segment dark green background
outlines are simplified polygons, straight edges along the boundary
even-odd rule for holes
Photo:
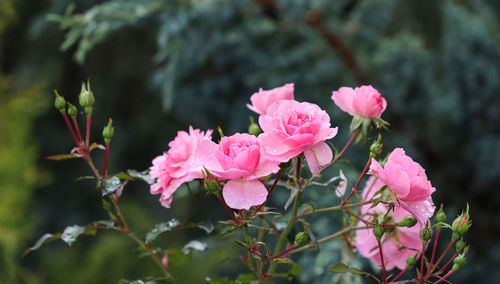
[[[142,0],[138,1],[75,1],[75,11],[65,15],[69,0],[1,0],[0,8],[0,283],[116,283],[120,278],[133,279],[156,273],[156,269],[148,258],[136,258],[133,244],[116,233],[99,233],[97,237],[83,237],[70,248],[58,241],[22,259],[21,252],[44,233],[62,231],[67,225],[82,224],[104,218],[99,195],[90,181],[74,182],[78,176],[91,174],[80,160],[59,162],[47,161],[42,157],[69,151],[73,145],[58,112],[51,108],[53,88],[75,104],[81,81],[89,78],[96,98],[92,136],[99,142],[102,127],[109,117],[113,118],[117,133],[112,143],[110,170],[116,172],[130,168],[147,169],[154,157],[164,151],[177,130],[185,130],[190,125],[204,129],[221,126],[226,134],[245,131],[251,113],[245,106],[253,92],[295,82],[297,99],[317,103],[331,115],[333,124],[339,126],[339,135],[331,141],[340,148],[348,138],[349,117],[330,101],[331,92],[342,86],[374,85],[389,102],[383,118],[391,123],[390,132],[384,134],[385,152],[399,146],[423,166],[437,191],[433,196],[436,204],[445,203],[451,219],[469,201],[474,226],[466,238],[472,247],[468,257],[469,265],[450,279],[460,283],[494,283],[500,280],[500,193],[498,189],[500,177],[500,4],[493,0],[459,1],[320,0],[312,1],[231,1],[227,0],[183,1]],[[144,233],[155,224],[174,216],[183,221],[222,220],[225,213],[215,200],[200,191],[191,197],[183,189],[176,196],[171,210],[163,209],[144,184],[136,183],[127,188],[122,202],[138,233]],[[236,259],[224,260],[238,251],[237,246],[209,237],[209,251],[193,256],[189,263],[170,268],[186,283],[202,283],[205,276],[233,275],[246,271]],[[309,253],[300,257],[304,270],[299,281],[330,282],[332,275],[314,272],[339,262],[337,257]],[[186,230],[165,236],[159,240],[164,247],[182,246],[191,239],[206,238],[199,230]],[[360,145],[347,155],[353,161],[348,176],[354,179],[368,153],[367,145]],[[315,232],[322,237],[333,228],[327,217],[316,219]],[[281,206],[287,194],[285,190],[275,196],[275,206]],[[102,164],[102,154],[95,154],[98,165]]]

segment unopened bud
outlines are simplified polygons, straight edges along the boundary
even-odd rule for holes
[[[93,93],[90,89],[90,84],[88,80],[87,85],[86,85],[82,81],[82,86],[81,91],[79,95],[79,101],[80,105],[84,108],[84,110],[87,115],[91,115],[93,109],[93,105],[95,101],[93,94]]]
[[[59,94],[57,90],[54,90],[54,92],[56,96],[56,98],[54,102],[54,107],[58,110],[63,114],[65,113],[66,104],[66,100],[61,96]]]
[[[407,263],[406,268],[408,269],[416,265],[417,259],[417,254],[413,255],[412,255],[407,258],[406,263]]]
[[[439,224],[437,223],[445,223],[447,218],[446,219],[446,215],[443,209],[443,204],[441,204],[441,206],[439,210],[436,214],[434,219],[437,224],[436,226],[437,230],[440,230],[442,226]]]
[[[456,251],[458,252],[462,252],[464,249],[466,245],[464,241],[463,240],[462,238],[461,240],[457,241],[456,244]]]
[[[379,222],[377,222],[374,228],[373,232],[377,240],[377,241],[381,241],[380,240],[382,237],[384,233],[384,229],[377,223]]]
[[[308,234],[305,232],[300,232],[295,236],[294,245],[296,247],[298,247],[306,243],[308,239]]]
[[[421,229],[420,233],[420,237],[424,246],[426,245],[429,240],[430,240],[432,235],[430,230],[429,227],[425,226],[425,227]]]
[[[102,132],[103,137],[106,144],[109,144],[114,135],[114,128],[112,125],[112,119],[110,118],[108,123],[107,126],[105,126]]]
[[[411,216],[406,216],[403,220],[397,223],[398,227],[412,227],[417,224],[417,219],[415,217]]]
[[[381,141],[382,136],[379,133],[377,140],[373,142],[371,146],[370,147],[370,158],[372,158],[376,157],[379,153],[381,149],[382,146]]]
[[[218,195],[219,193],[219,187],[216,180],[213,179],[208,171],[205,174],[205,169],[203,172],[202,170],[204,188],[209,192]]]
[[[258,135],[263,132],[262,131],[258,124],[253,123],[249,125],[248,132],[251,135],[258,136]]]
[[[469,218],[468,211],[466,211],[466,212],[457,217],[452,224],[452,229],[454,233],[458,233],[460,235],[464,235],[468,230],[472,224]]]
[[[458,271],[460,269],[464,267],[467,262],[464,253],[460,254],[455,258],[453,262],[454,262],[453,269],[454,271]]]
[[[68,102],[68,106],[67,113],[70,117],[75,118],[77,115],[78,110],[77,110],[76,106],[75,106],[72,104]]]

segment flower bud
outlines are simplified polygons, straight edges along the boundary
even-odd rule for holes
[[[462,252],[464,249],[466,245],[464,241],[463,240],[462,238],[461,240],[457,241],[456,244],[456,251],[458,252]]]
[[[212,178],[210,173],[208,171],[204,170],[203,172],[202,170],[204,188],[209,192],[214,194],[217,195],[219,194],[219,187],[217,181],[213,178]]]
[[[57,90],[54,90],[54,91],[56,98],[54,102],[54,107],[58,110],[63,114],[64,114],[66,110],[66,103],[65,99],[61,96],[59,94]]]
[[[112,119],[109,119],[108,125],[104,127],[103,131],[102,132],[103,137],[106,144],[109,144],[111,140],[114,135],[114,128],[112,125]]]
[[[467,212],[464,212],[454,220],[452,224],[452,228],[453,232],[458,234],[460,235],[464,235],[472,225],[470,218],[469,220],[468,205],[466,211]]]
[[[403,220],[397,223],[397,226],[400,227],[412,227],[417,224],[417,219],[415,217],[411,216],[406,216]]]
[[[377,222],[373,230],[373,232],[378,242],[379,240],[380,242],[380,240],[384,233],[384,229],[377,223],[379,222]]]
[[[407,265],[406,264],[406,269],[408,269],[416,265],[417,259],[417,254],[413,255],[412,255],[408,257],[406,261]]]
[[[435,222],[438,223],[445,223],[447,218],[446,219],[446,215],[443,209],[443,205],[442,203],[439,210],[436,214],[434,218]],[[436,226],[437,230],[440,230],[442,226],[443,225],[437,224]]]
[[[420,237],[424,246],[426,245],[429,240],[430,240],[432,235],[430,230],[429,227],[425,226],[425,227],[421,229],[420,233]]]
[[[308,234],[305,232],[300,232],[295,236],[294,245],[296,247],[298,247],[304,244],[308,241]]]
[[[82,81],[82,86],[81,91],[79,95],[79,101],[80,105],[84,108],[84,110],[87,115],[91,115],[93,109],[93,105],[95,101],[93,94],[93,93],[90,89],[90,84],[88,80],[87,85],[86,85]]]
[[[250,124],[248,128],[248,133],[251,135],[258,136],[262,131],[259,125],[254,121],[253,117],[250,116]]]
[[[460,254],[455,258],[453,262],[454,262],[453,269],[454,271],[458,271],[460,269],[464,267],[467,262],[465,257],[465,253],[461,253],[463,254]]]
[[[372,158],[376,157],[379,153],[382,147],[381,140],[382,137],[379,133],[377,140],[373,142],[371,146],[370,147],[370,158]]]
[[[72,104],[68,102],[68,106],[67,113],[70,117],[75,118],[77,115],[78,110],[77,110],[76,106],[75,106]]]

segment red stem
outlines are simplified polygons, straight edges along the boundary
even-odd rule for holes
[[[445,256],[449,250],[450,250],[454,243],[453,239],[452,241],[451,239],[444,251],[438,259],[435,264],[433,264],[427,273],[428,276],[439,264]]]
[[[91,119],[91,117],[92,116],[88,115],[86,117],[86,145],[89,146],[90,146],[89,142],[90,138]]]
[[[454,273],[454,270],[453,269],[451,270],[444,276],[440,279],[433,283],[435,284],[439,283],[443,281]]]
[[[334,164],[339,160],[340,160],[343,155],[353,142],[359,133],[361,129],[362,128],[357,128],[354,132],[351,137],[343,148],[339,153],[335,159],[331,162],[319,170],[319,174]]]
[[[286,254],[295,248],[296,247],[292,244],[291,246],[282,252],[272,257],[271,258],[271,259],[275,259],[282,256]]]
[[[83,148],[83,140],[81,134],[76,117],[72,117],[72,121],[76,130],[76,132],[78,136],[80,143],[80,144]]]
[[[455,259],[458,254],[458,252],[455,252],[455,253],[445,265],[437,272],[436,271],[436,275],[438,275],[442,273],[449,264],[451,264],[451,262]]]
[[[390,281],[393,282],[394,282],[402,276],[407,270],[406,268],[400,272],[395,278]]]
[[[387,284],[387,280],[386,275],[385,265],[383,256],[383,252],[380,240],[377,240],[378,243],[380,256],[382,268],[383,282],[385,284]]]
[[[77,147],[80,147],[80,143],[79,143],[70,121],[69,120],[68,115],[63,113],[62,115],[69,130],[75,142]]]
[[[430,263],[432,266],[433,261],[434,261],[436,249],[440,234],[440,230],[437,230],[436,235],[434,240],[433,249],[431,257]]]
[[[423,283],[424,275],[423,269],[424,265],[425,251],[424,248],[421,253],[421,259],[420,257],[421,262],[420,269],[420,275],[419,277],[421,281],[421,283]]]
[[[221,194],[220,194],[216,196],[218,197],[218,198],[223,205],[226,210],[230,216],[232,220],[236,223],[238,223],[232,210],[231,209],[226,203]]]
[[[363,170],[361,174],[351,192],[347,198],[341,203],[341,206],[344,206],[354,193],[357,192],[357,189],[364,175],[365,175],[369,168],[371,164],[371,157],[367,162],[364,169]]]
[[[105,157],[104,161],[103,172],[102,177],[105,178],[106,178],[108,164],[109,148],[109,143],[106,143],[105,148]]]
[[[268,192],[267,198],[265,202],[260,205],[259,204],[249,217],[248,219],[252,219],[259,211],[266,202],[269,197],[271,193],[274,189],[278,182],[281,177],[281,172],[278,172],[278,173],[269,191]]]

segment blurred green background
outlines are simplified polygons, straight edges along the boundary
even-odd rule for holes
[[[82,237],[71,248],[61,242],[54,242],[23,258],[21,252],[45,232],[60,232],[67,226],[105,218],[98,193],[90,181],[74,181],[77,177],[91,173],[81,160],[57,162],[45,160],[45,156],[67,152],[74,146],[59,113],[51,107],[54,89],[76,104],[81,82],[89,78],[96,98],[92,136],[99,143],[101,129],[111,116],[117,130],[112,144],[110,171],[116,172],[132,168],[146,170],[154,157],[167,150],[167,143],[190,125],[204,129],[221,126],[226,134],[246,131],[250,112],[245,106],[253,92],[295,82],[295,98],[317,103],[329,112],[340,133],[332,142],[340,148],[348,138],[349,117],[330,101],[331,92],[342,86],[374,85],[389,102],[383,118],[391,123],[390,131],[384,135],[386,152],[398,145],[423,166],[437,191],[434,195],[435,204],[445,203],[451,219],[469,201],[473,225],[467,240],[471,245],[467,266],[450,279],[459,283],[498,283],[500,279],[500,183],[500,2],[492,0],[418,0],[401,1],[379,0],[294,0],[245,0],[164,1],[158,0],[67,1],[61,0],[0,0],[0,283],[115,283],[121,279],[136,279],[158,272],[148,258],[138,258],[133,243],[115,232],[101,232],[95,237]],[[191,196],[183,188],[175,195],[172,209],[165,209],[148,193],[146,184],[134,183],[126,188],[122,202],[135,230],[141,235],[153,226],[174,216],[184,222],[226,219],[224,211],[213,198],[196,189]],[[192,239],[202,239],[209,243],[208,250],[170,268],[184,283],[203,283],[205,276],[227,275],[232,277],[246,270],[234,255],[240,251],[237,246],[194,229],[170,233],[158,239],[163,247],[181,247]],[[304,269],[295,283],[345,281],[323,271],[344,258],[341,241],[323,246],[319,254],[311,252],[295,256]],[[367,154],[367,145],[359,145],[349,152],[348,177],[355,178]],[[326,235],[336,225],[327,215],[314,219],[313,229],[318,236]],[[322,191],[311,191],[308,198],[322,204],[338,202],[333,195],[325,198]],[[280,211],[288,193],[284,190],[272,197]],[[95,158],[100,166],[103,157],[100,152]],[[370,268],[366,261],[357,264]]]

